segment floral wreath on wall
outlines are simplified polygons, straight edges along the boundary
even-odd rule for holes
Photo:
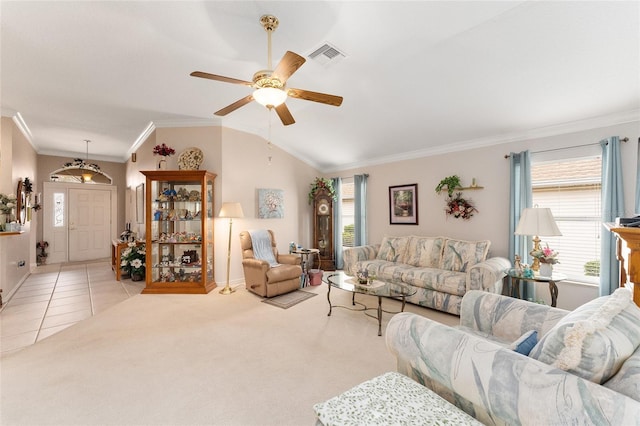
[[[445,210],[448,215],[451,215],[456,218],[461,218],[466,220],[471,218],[478,210],[472,205],[470,200],[463,199],[461,193],[457,193],[455,197],[450,197],[447,202],[447,206]]]
[[[310,205],[313,201],[315,196],[318,191],[324,189],[328,191],[329,196],[331,196],[334,201],[336,201],[337,195],[333,187],[333,183],[331,179],[324,178],[320,178],[316,177],[315,181],[311,185],[311,189],[308,195],[309,203]]]

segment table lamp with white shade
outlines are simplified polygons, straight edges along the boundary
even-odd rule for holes
[[[540,250],[540,240],[539,236],[560,236],[562,235],[549,208],[544,208],[534,207],[532,208],[525,208],[522,212],[518,225],[514,233],[516,235],[534,236],[533,241],[534,247],[530,254]],[[539,271],[539,258],[533,257],[533,262],[531,268],[534,271]]]
[[[232,224],[233,218],[243,218],[244,216],[242,208],[240,203],[236,202],[224,202],[219,212],[218,217],[223,218],[229,218],[229,235],[228,246],[227,263],[226,286],[219,292],[222,294],[230,294],[236,290],[229,286],[230,267],[231,246],[232,230]]]

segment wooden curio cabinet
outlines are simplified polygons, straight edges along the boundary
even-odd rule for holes
[[[320,189],[315,193],[313,204],[314,230],[313,241],[314,247],[319,249],[318,262],[313,262],[321,269],[327,271],[335,271],[334,247],[333,224],[333,199],[328,190],[324,189]]]
[[[168,293],[207,293],[216,287],[214,269],[214,182],[216,175],[206,171],[196,170],[162,170],[158,171],[141,171],[146,177],[145,193],[146,253],[146,288],[141,292],[147,294]]]

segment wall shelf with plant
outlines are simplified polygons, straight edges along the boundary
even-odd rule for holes
[[[459,175],[454,175],[443,178],[435,188],[436,193],[440,194],[445,191],[447,192],[447,196],[445,213],[456,218],[461,218],[467,220],[471,218],[478,211],[475,207],[470,199],[466,199],[462,197],[462,191],[469,190],[483,189],[483,187],[477,186],[475,178],[473,178],[471,186],[463,187]]]

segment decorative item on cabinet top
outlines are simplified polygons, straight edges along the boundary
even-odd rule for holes
[[[204,158],[203,152],[199,148],[191,147],[181,152],[178,157],[178,166],[179,170],[199,170]]]

